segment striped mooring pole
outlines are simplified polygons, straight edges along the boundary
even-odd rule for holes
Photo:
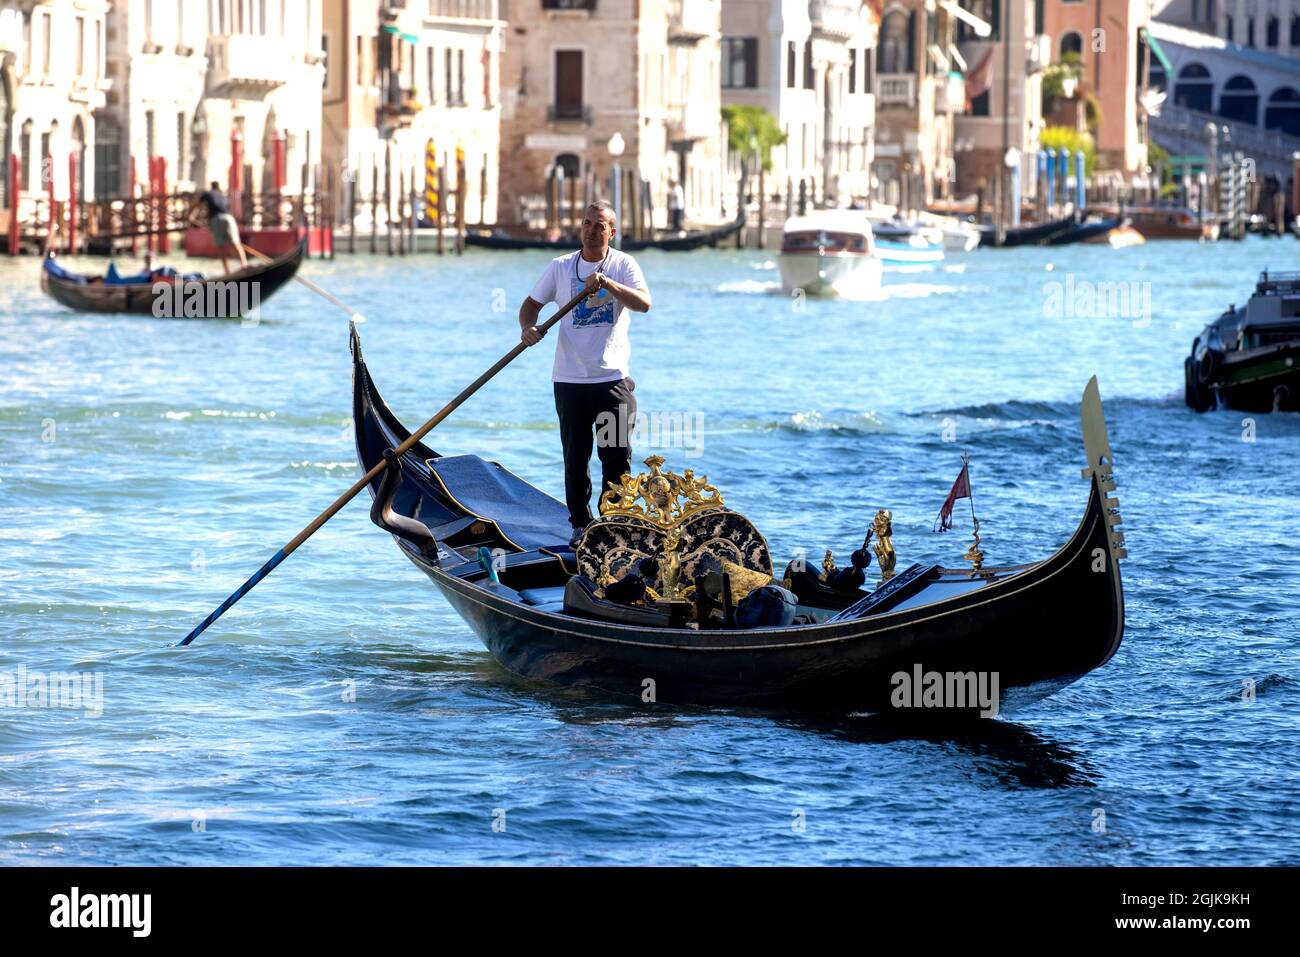
[[[439,220],[438,213],[439,208],[438,197],[438,165],[434,139],[430,138],[427,142],[425,154],[425,184],[424,188],[425,208],[425,219],[428,224],[441,228],[442,224]]]

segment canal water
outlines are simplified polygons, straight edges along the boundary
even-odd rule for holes
[[[41,295],[35,258],[0,261],[0,688],[63,672],[92,673],[79,710],[14,699],[0,709],[0,859],[7,863],[216,864],[528,863],[533,864],[1299,864],[1300,553],[1300,415],[1194,414],[1182,405],[1182,360],[1201,325],[1249,296],[1259,269],[1300,267],[1300,244],[1254,239],[1238,244],[1154,243],[1121,251],[1096,246],[970,252],[918,271],[887,271],[882,295],[865,302],[800,300],[780,293],[772,253],[728,250],[640,256],[656,304],[633,322],[633,373],[645,422],[637,459],[654,451],[707,477],[766,534],[780,565],[799,549],[848,557],[878,508],[891,508],[900,567],[926,560],[958,565],[970,539],[966,502],[948,535],[930,530],[966,450],[988,563],[1043,559],[1073,532],[1087,497],[1077,403],[1090,375],[1099,376],[1127,540],[1125,642],[1110,664],[1045,701],[957,731],[906,729],[862,715],[827,722],[736,711],[634,706],[523,682],[507,675],[356,501],[186,651],[168,648],[354,480],[347,316],[295,283],[264,304],[259,323],[74,315]],[[406,423],[418,425],[517,341],[516,307],[546,263],[545,254],[468,252],[464,257],[348,258],[306,264],[303,273],[362,312],[364,350],[379,388]],[[490,456],[559,497],[562,465],[549,379],[552,339],[506,369],[430,437],[436,449]],[[1055,622],[1044,618],[1040,640],[1056,641]]]

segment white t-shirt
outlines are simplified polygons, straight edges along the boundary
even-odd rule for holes
[[[595,301],[588,297],[560,321],[552,377],[554,382],[587,383],[614,381],[629,376],[630,350],[629,332],[630,320],[623,305],[606,289],[601,289]],[[581,257],[581,250],[553,259],[530,293],[530,298],[544,305],[550,301],[562,307],[581,291],[588,276],[599,269],[612,280],[628,287],[644,291],[647,287],[642,271],[631,256],[611,248],[603,262],[589,262]]]

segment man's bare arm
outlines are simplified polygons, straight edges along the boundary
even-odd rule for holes
[[[586,279],[586,289],[590,293],[602,288],[606,289],[627,308],[640,313],[648,312],[652,304],[651,297],[648,289],[636,289],[619,283],[600,273],[594,273]]]
[[[526,297],[520,307],[518,317],[521,329],[521,341],[530,347],[543,339],[544,333],[538,330],[536,323],[543,305],[537,302],[530,297]]]

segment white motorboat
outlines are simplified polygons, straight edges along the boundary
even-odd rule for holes
[[[824,210],[790,218],[786,221],[778,264],[785,292],[800,290],[809,295],[836,295],[851,298],[869,294],[880,288],[883,263],[877,255],[871,225],[861,212],[845,210]]]

